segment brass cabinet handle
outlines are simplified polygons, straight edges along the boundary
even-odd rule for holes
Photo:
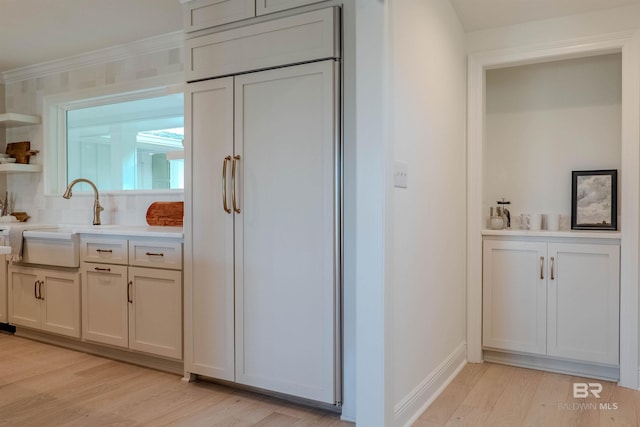
[[[110,268],[104,268],[96,267],[94,268],[96,271],[109,272],[111,271]]]
[[[540,258],[540,279],[543,280],[544,278],[544,258],[542,255]]]
[[[236,155],[233,157],[232,168],[232,199],[233,209],[238,215],[241,211],[237,204],[236,195],[236,167],[237,161],[238,163],[240,159],[240,155]]]
[[[42,294],[42,286],[44,283],[43,281],[39,281],[38,292],[39,290],[39,300],[40,298],[43,302],[45,300],[44,296]]]
[[[555,259],[556,258],[552,257],[549,259],[551,260],[551,264],[550,279],[553,280],[554,280],[554,269]]]
[[[146,252],[146,255],[149,256],[156,256],[163,257],[164,255],[164,253],[156,253]]]
[[[226,174],[227,170],[227,163],[231,160],[231,156],[226,156],[223,161],[222,172],[222,196],[223,208],[225,212],[231,214],[232,210],[228,207],[227,202],[226,188],[227,188]]]
[[[110,249],[96,249],[96,252],[103,253],[111,253],[114,252]]]
[[[129,281],[127,285],[127,297],[128,303],[133,303],[133,301],[131,297],[131,289],[133,285],[132,281]]]

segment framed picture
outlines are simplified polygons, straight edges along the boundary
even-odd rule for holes
[[[572,207],[571,228],[586,230],[617,230],[617,170],[596,170],[592,171],[572,171]]]

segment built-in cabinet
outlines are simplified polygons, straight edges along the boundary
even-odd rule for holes
[[[80,276],[78,272],[29,267],[16,265],[10,265],[8,273],[9,299],[9,322],[13,324],[72,337],[80,338],[81,334],[80,321]]]
[[[177,359],[182,358],[182,258],[181,243],[157,241],[130,241],[121,238],[89,237],[81,238],[82,276],[82,321],[83,339]]]
[[[619,296],[620,246],[618,241],[584,242],[577,240],[563,241],[559,239],[489,239],[485,238],[483,245],[483,348],[526,353],[600,364],[617,365],[619,352]]]
[[[191,171],[191,187],[186,191],[185,266],[185,374],[197,374],[331,404],[340,402],[340,245],[339,72],[336,9],[332,8],[195,38],[186,41],[192,55],[187,80],[206,80],[188,84],[185,99],[185,135],[186,165]],[[248,49],[229,48],[248,41]],[[279,68],[246,73],[251,70],[275,66]],[[268,57],[270,66],[255,65]],[[243,74],[219,78],[215,76],[239,73]],[[298,66],[287,64],[312,61]],[[227,54],[216,54],[221,49]]]
[[[183,8],[184,14],[184,27],[186,32],[191,32],[203,29],[259,16],[275,12],[321,2],[325,0],[196,0],[192,1],[184,2]]]

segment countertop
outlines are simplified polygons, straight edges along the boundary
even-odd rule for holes
[[[17,227],[33,235],[39,232],[45,233],[49,230],[55,229],[59,232],[82,234],[142,237],[176,238],[181,240],[184,236],[183,227],[131,225],[101,225],[79,224],[52,224],[30,223],[0,223],[0,234],[8,235],[12,227]]]
[[[539,230],[505,229],[497,230],[489,229],[485,229],[481,231],[483,236],[496,236],[531,237],[548,237],[571,238],[605,239],[621,239],[621,231],[612,231],[604,230],[600,231],[592,230],[561,230],[557,231]]]

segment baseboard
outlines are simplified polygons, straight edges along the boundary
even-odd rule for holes
[[[184,373],[184,365],[182,361],[172,360],[136,352],[126,349],[120,349],[87,342],[72,338],[50,334],[27,328],[18,327],[15,334],[17,336],[58,346],[103,357],[162,371],[182,376]]]
[[[441,394],[444,389],[455,377],[466,364],[466,343],[461,343],[440,365],[394,407],[394,425],[411,426],[434,400]]]
[[[541,370],[576,376],[586,377],[591,378],[617,382],[619,379],[619,368],[611,366],[606,366],[551,358],[543,356],[539,356],[511,353],[498,351],[484,350],[484,361],[532,369]]]

